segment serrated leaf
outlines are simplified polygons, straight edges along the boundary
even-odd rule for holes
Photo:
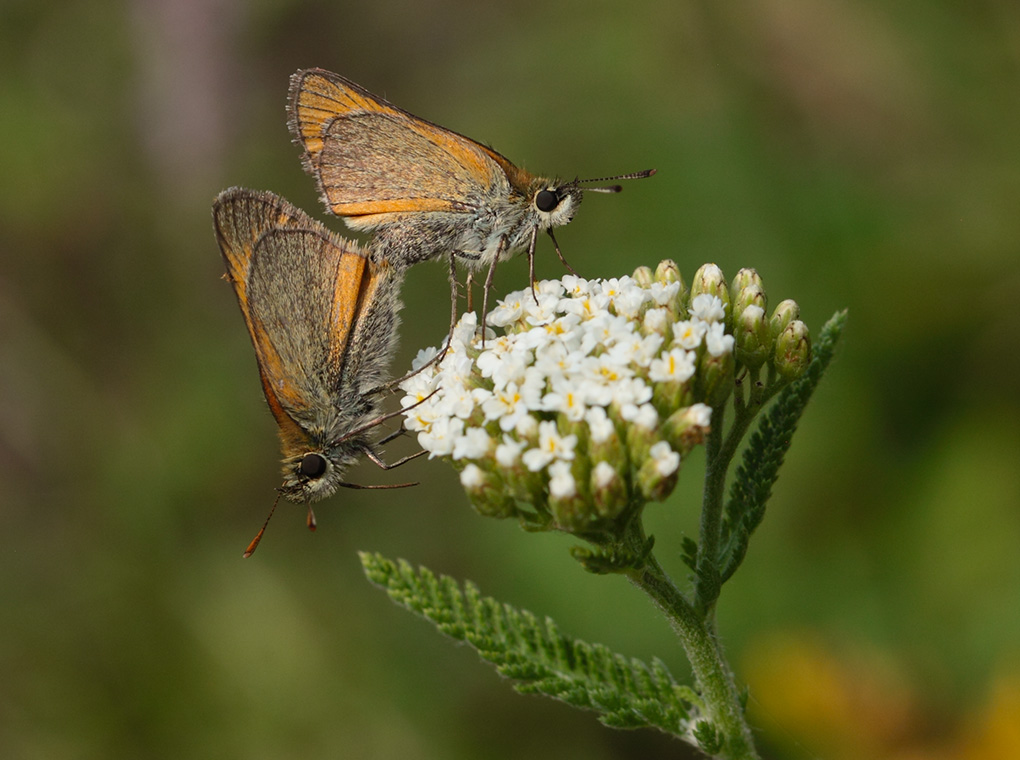
[[[730,578],[746,555],[749,538],[763,519],[767,502],[801,416],[824,372],[831,362],[846,322],[847,311],[838,312],[824,325],[818,342],[813,346],[811,362],[802,376],[784,389],[759,421],[757,430],[751,436],[740,465],[736,470],[725,512],[724,541],[718,566],[722,568],[720,584]]]
[[[384,589],[394,601],[432,621],[438,629],[472,645],[481,657],[496,666],[498,672],[514,681],[514,688],[520,692],[545,695],[584,709],[596,710],[604,724],[624,728],[654,728],[682,738],[690,732],[693,720],[686,696],[691,690],[678,684],[661,661],[655,660],[649,665],[640,660],[617,654],[602,645],[589,643],[564,635],[550,618],[539,619],[535,614],[482,596],[474,583],[462,587],[450,577],[437,576],[424,567],[415,572],[404,560],[395,563],[377,554],[360,554],[367,578]]]

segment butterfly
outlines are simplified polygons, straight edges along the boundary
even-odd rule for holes
[[[408,113],[340,75],[316,68],[297,72],[291,77],[288,109],[290,130],[296,142],[303,147],[303,165],[315,178],[324,204],[354,230],[374,232],[374,256],[402,267],[449,254],[452,283],[455,287],[454,257],[474,268],[488,266],[484,296],[491,286],[495,264],[527,248],[530,280],[534,283],[534,252],[539,232],[548,233],[561,260],[568,269],[552,230],[572,221],[585,191],[618,192],[621,186],[585,187],[589,183],[651,176],[655,170],[591,180],[562,181],[532,175],[492,149],[462,135]]]
[[[396,345],[401,268],[371,258],[362,247],[333,233],[296,207],[272,193],[233,188],[220,193],[213,205],[214,228],[226,267],[226,278],[232,285],[253,344],[264,394],[278,425],[283,459],[283,483],[278,492],[286,499],[308,505],[308,525],[314,529],[315,519],[310,505],[334,493],[338,487],[362,487],[343,481],[344,470],[363,455],[387,470],[418,454],[388,465],[376,454],[368,433],[392,415],[381,415],[378,393],[386,379],[389,360]],[[265,525],[244,555],[251,554],[263,534]]]

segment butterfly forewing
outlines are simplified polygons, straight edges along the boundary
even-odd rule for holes
[[[465,212],[475,208],[493,195],[509,193],[508,168],[520,171],[499,154],[462,135],[408,114],[338,75],[316,69],[295,74],[291,84],[290,123],[293,134],[305,149],[305,166],[317,179],[325,199],[333,213],[346,217],[440,211]]]

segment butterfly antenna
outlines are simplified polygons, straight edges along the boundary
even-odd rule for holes
[[[627,174],[599,178],[585,179],[576,179],[568,186],[579,186],[579,184],[605,182],[617,180],[639,179],[649,177],[657,173],[656,168]],[[588,187],[582,188],[587,192],[619,193],[623,188],[619,185],[611,185],[602,187]]]
[[[263,525],[248,546],[243,555],[244,558],[248,558],[253,554],[261,540],[268,524],[275,511],[277,505],[282,494],[278,493],[277,497],[273,504],[271,509]]]

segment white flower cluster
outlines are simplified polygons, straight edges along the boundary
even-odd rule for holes
[[[465,315],[457,325],[445,357],[402,382],[406,429],[417,433],[419,444],[434,457],[448,457],[456,462],[468,493],[484,488],[488,473],[499,472],[503,491],[516,472],[522,482],[545,490],[550,500],[570,500],[608,492],[629,493],[640,472],[657,482],[674,477],[686,448],[661,428],[703,434],[710,422],[710,407],[694,402],[694,379],[704,358],[732,354],[734,337],[724,332],[725,305],[716,295],[700,294],[684,309],[680,282],[642,284],[630,277],[601,281],[565,275],[561,280],[537,282],[534,289],[509,293],[487,317],[487,324],[506,330],[498,337],[490,330],[482,346],[474,313]],[[420,352],[413,367],[420,368],[436,357],[436,348]]]

